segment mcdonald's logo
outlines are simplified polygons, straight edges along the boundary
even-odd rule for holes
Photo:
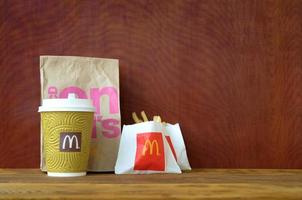
[[[60,135],[60,151],[63,152],[80,152],[81,150],[81,133],[79,132],[61,132]]]
[[[137,143],[136,155],[135,159],[134,170],[147,170],[164,171],[165,169],[165,163],[163,137],[162,133],[158,132],[150,132],[146,133],[141,133],[137,134],[137,139],[136,137]]]
[[[143,152],[144,157],[146,153],[149,149],[149,154],[152,155],[153,155],[153,150],[155,145],[156,151],[156,156],[159,156],[160,155],[159,150],[159,148],[157,140],[152,140],[152,142],[149,141],[151,140],[146,140],[144,145]]]

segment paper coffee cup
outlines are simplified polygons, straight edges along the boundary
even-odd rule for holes
[[[38,107],[41,114],[43,135],[43,145],[46,161],[46,165],[48,176],[68,177],[77,176],[86,176],[90,147],[90,142],[92,130],[93,120],[95,109],[92,105],[91,101],[87,99],[81,99],[75,98],[75,94],[69,94],[67,99],[43,99],[42,106]]]

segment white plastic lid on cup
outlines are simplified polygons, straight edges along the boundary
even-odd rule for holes
[[[44,99],[42,102],[42,106],[40,106],[38,112],[45,112],[62,111],[66,111],[85,112],[95,112],[95,108],[93,106],[90,99],[80,99],[75,97],[77,96],[73,93],[69,93],[71,94],[68,94],[68,98],[48,99]]]

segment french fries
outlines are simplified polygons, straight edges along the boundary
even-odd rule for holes
[[[144,121],[144,122],[149,121],[146,115],[145,111],[141,111],[141,115]]]
[[[149,121],[147,116],[145,112],[146,111],[141,111],[141,114],[140,112],[142,119],[139,118],[135,112],[132,112],[132,117],[135,123],[138,123],[145,122]],[[153,120],[154,122],[163,123],[165,124],[165,122],[162,122],[162,120],[160,116],[153,116]]]
[[[159,116],[154,116],[153,119],[154,122],[158,122],[161,123],[161,117]]]
[[[132,112],[132,117],[135,123],[139,123],[144,122],[142,120],[138,118],[137,114],[134,112]]]

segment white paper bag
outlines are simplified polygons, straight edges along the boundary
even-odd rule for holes
[[[176,160],[181,170],[191,170],[186,151],[186,149],[184,141],[179,124],[172,125],[167,123],[168,124],[164,124],[164,133],[173,153],[176,157]]]
[[[164,130],[163,124],[156,122],[151,121],[130,125],[124,125],[120,142],[117,161],[115,167],[115,174],[140,174],[163,173],[182,173],[177,163],[163,132]]]

